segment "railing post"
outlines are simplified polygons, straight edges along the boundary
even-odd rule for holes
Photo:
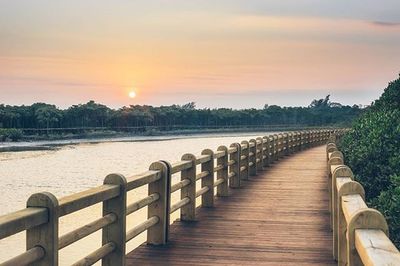
[[[315,130],[311,130],[311,146],[312,148],[315,144]]]
[[[318,130],[318,134],[317,132],[318,136],[318,145],[322,143],[322,130]]]
[[[219,146],[217,150],[220,151],[224,151],[224,156],[217,159],[217,165],[222,165],[223,167],[221,170],[217,171],[217,180],[223,179],[225,181],[224,182],[217,186],[217,196],[220,197],[228,196],[229,195],[228,184],[229,183],[228,178],[228,156],[228,148],[225,146]]]
[[[284,145],[283,147],[284,138],[282,133],[281,133],[279,134],[278,135],[278,161],[282,156],[283,158],[284,153],[283,151],[284,147],[283,149]]]
[[[336,184],[337,184],[337,179],[340,178],[348,178],[351,180],[355,179],[354,178],[353,174],[350,168],[344,165],[341,165],[335,169],[332,175],[332,184],[328,184],[332,186],[332,195],[329,195],[332,199],[331,216],[333,228],[333,255],[336,260],[338,259],[338,214],[339,210],[338,191]],[[350,185],[346,185],[344,186],[348,186]],[[361,194],[364,195],[364,193]],[[362,191],[362,186],[361,189]]]
[[[329,158],[329,154],[335,151],[339,151],[338,150],[336,146],[335,142],[329,142],[327,145],[326,152],[326,157],[328,162]]]
[[[355,244],[355,229],[377,229],[382,230],[388,237],[388,226],[384,216],[377,210],[370,208],[358,210],[351,218],[347,227],[347,265],[352,266],[357,266],[364,265],[356,249]],[[372,241],[371,243],[371,248],[374,248]],[[380,263],[375,264],[371,263],[371,265],[379,265]],[[380,265],[384,265],[387,263],[383,263]],[[391,266],[391,263],[386,264]]]
[[[270,145],[269,146],[269,153],[268,162],[270,166],[274,161],[275,157],[274,156],[274,152],[275,140],[274,135],[269,135],[268,137]]]
[[[320,144],[322,144],[325,138],[325,132],[327,131],[323,130],[320,130]]]
[[[245,157],[242,161],[241,159],[241,167],[245,166],[245,168],[243,171],[242,170],[240,175],[242,180],[248,180],[249,178],[249,141],[243,141],[240,143],[248,147],[246,149],[242,149],[241,154],[241,155]]]
[[[204,155],[209,155],[211,159],[210,160],[206,162],[201,164],[201,171],[207,171],[208,175],[202,178],[201,182],[201,186],[204,187],[208,187],[209,189],[207,192],[202,195],[202,207],[213,207],[214,205],[214,152],[210,149],[204,149],[201,154]]]
[[[56,197],[50,193],[44,192],[42,193],[37,193],[30,196],[27,202],[27,207],[35,207],[46,208],[48,211],[48,222],[46,223],[27,230],[26,233],[26,249],[28,250],[37,246],[41,246],[44,250],[44,257],[40,260],[30,265],[39,266],[58,265],[58,227],[59,223],[58,206],[58,201]]]
[[[310,135],[310,147],[313,147],[314,145],[314,139],[315,135],[314,134],[314,130],[311,130]]]
[[[343,159],[339,157],[331,157],[328,161],[328,170],[327,168],[328,174],[328,198],[329,204],[328,202],[328,207],[330,214],[330,228],[333,229],[332,218],[332,194],[333,196],[332,187],[332,174],[331,167],[335,165],[337,166],[342,165],[344,164]]]
[[[126,191],[127,182],[124,176],[117,174],[110,174],[104,179],[104,184],[117,185],[121,188],[118,196],[110,199],[103,202],[103,216],[113,213],[117,218],[115,222],[103,228],[102,233],[102,243],[103,245],[107,244],[111,242],[115,244],[115,250],[102,259],[102,266],[111,266],[116,265],[121,266],[125,265],[126,237],[126,217],[127,195],[127,189]]]
[[[297,151],[301,151],[302,149],[302,138],[303,134],[302,131],[298,131],[298,142]]]
[[[277,134],[274,134],[273,137],[273,161],[277,161],[278,159],[279,154],[278,151],[279,147],[278,145],[279,141],[278,137],[279,138]]]
[[[256,163],[257,156],[256,152],[257,148],[257,144],[255,139],[252,139],[249,141],[249,154],[250,152],[254,155],[250,157],[249,158],[249,175],[252,176],[256,175],[257,173],[257,161]],[[250,146],[251,144],[252,146],[251,148]],[[251,167],[250,165],[251,163]]]
[[[187,186],[181,189],[181,199],[188,197],[190,200],[190,202],[181,208],[181,221],[195,221],[196,211],[196,159],[195,155],[191,154],[185,154],[181,157],[183,161],[191,161],[193,165],[189,168],[181,171],[181,180],[188,179],[190,180],[190,184]]]
[[[318,139],[317,132],[319,131],[315,130],[313,132],[313,146],[316,146],[317,144],[318,140],[317,137]]]
[[[155,162],[150,165],[149,170],[159,171],[161,176],[159,180],[153,182],[148,185],[148,195],[151,195],[155,193],[159,194],[159,199],[148,206],[148,218],[155,216],[159,217],[159,222],[155,225],[151,227],[147,230],[147,243],[151,245],[162,245],[166,244],[168,240],[169,227],[169,223],[170,197],[170,185],[171,175],[170,171],[171,167],[168,163],[159,161],[160,162]]]
[[[287,156],[290,154],[291,145],[290,141],[290,137],[291,133],[285,133],[284,136],[285,143],[284,144],[285,148],[284,155]]]
[[[354,181],[351,181],[346,183],[342,186],[340,188],[337,192],[337,200],[336,204],[337,216],[337,257],[338,265],[342,266],[343,265],[348,265],[347,250],[348,245],[347,238],[348,238],[347,231],[347,224],[345,216],[343,212],[342,203],[342,198],[343,196],[359,194],[364,200],[365,194],[363,187],[359,183]]]
[[[290,132],[290,154],[293,154],[296,150],[297,146],[296,148],[296,143],[297,139],[296,141],[297,132]]]
[[[281,152],[280,153],[281,141],[281,135],[279,134],[277,134],[277,138],[275,142],[276,152],[276,160],[277,162],[280,158]]]
[[[232,176],[229,180],[229,186],[232,188],[239,188],[241,185],[241,173],[240,169],[241,163],[241,145],[238,143],[234,143],[229,146],[232,148],[236,148],[236,152],[231,153],[230,156],[230,160],[234,160],[235,162],[230,168],[230,172],[234,173],[233,178]]]
[[[298,131],[297,134],[297,141],[296,152],[301,151],[301,144],[302,140],[301,138],[302,134],[301,131]]]
[[[258,137],[257,139],[256,137],[256,168],[257,172],[259,172],[263,170],[264,161],[263,157],[264,153],[263,151],[264,145],[264,141],[262,137]]]
[[[263,161],[263,167],[265,168],[269,166],[270,160],[270,141],[269,136],[264,136],[263,139],[263,143],[262,147],[263,147],[262,151]]]
[[[305,149],[306,141],[306,133],[305,131],[301,131],[300,138],[300,150],[304,150]]]

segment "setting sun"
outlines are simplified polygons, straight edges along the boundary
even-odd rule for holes
[[[136,96],[136,92],[134,91],[130,91],[128,95],[130,99],[131,98],[135,98]]]

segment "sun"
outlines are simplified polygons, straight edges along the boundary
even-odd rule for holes
[[[136,97],[136,92],[134,91],[130,91],[128,95],[130,99],[131,97],[132,99]]]

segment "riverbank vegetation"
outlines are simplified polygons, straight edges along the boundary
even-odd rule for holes
[[[21,129],[9,128],[0,128],[0,141],[5,141],[7,140],[16,141],[20,140],[23,136],[23,132]]]
[[[359,106],[345,106],[338,103],[331,102],[329,95],[323,99],[315,100],[307,107],[282,107],[275,105],[267,105],[262,109],[247,109],[237,110],[224,108],[212,109],[207,108],[198,109],[193,102],[188,104],[156,107],[144,105],[136,105],[126,106],[119,109],[112,109],[104,105],[91,101],[85,104],[74,105],[66,109],[59,109],[54,105],[43,103],[36,103],[29,106],[20,106],[0,105],[0,128],[19,129],[23,132],[22,136],[31,135],[52,136],[62,135],[66,136],[86,134],[89,130],[94,134],[106,135],[113,132],[148,133],[164,131],[213,129],[217,130],[223,128],[242,128],[267,127],[284,128],[288,126],[296,128],[324,126],[345,126],[350,124],[352,120],[363,111]]]
[[[390,83],[382,95],[360,118],[356,120],[352,129],[342,140],[341,147],[345,157],[345,161],[354,172],[356,180],[360,182],[364,187],[366,192],[366,198],[370,206],[375,208],[385,215],[390,227],[390,237],[400,249],[400,78]]]

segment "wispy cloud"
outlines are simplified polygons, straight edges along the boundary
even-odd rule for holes
[[[375,21],[371,22],[373,25],[383,27],[400,27],[400,22],[394,22],[378,21]]]
[[[120,87],[120,84],[104,83],[87,82],[76,80],[72,80],[57,78],[46,78],[34,77],[8,76],[0,75],[0,87],[3,83],[6,84],[11,84],[34,85],[44,85],[69,88],[67,87],[89,88],[87,87],[102,88],[111,88]]]

